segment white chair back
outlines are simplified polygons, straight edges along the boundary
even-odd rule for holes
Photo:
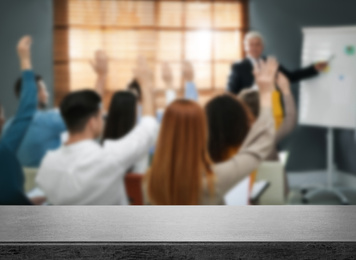
[[[277,161],[264,161],[260,166],[257,171],[256,181],[264,180],[269,182],[269,186],[267,190],[263,193],[259,199],[259,205],[285,205],[284,188],[284,167],[282,163]]]

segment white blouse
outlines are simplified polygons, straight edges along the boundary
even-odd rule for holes
[[[141,159],[155,142],[158,132],[158,122],[152,117],[145,116],[141,119],[139,124],[128,134],[124,137],[118,140],[106,140],[102,146],[93,140],[86,140],[74,144],[61,146],[58,150],[48,152],[43,160],[36,178],[36,182],[39,188],[44,191],[48,202],[55,205],[127,205],[128,203],[124,183],[124,176],[128,168],[135,164],[135,162]]]

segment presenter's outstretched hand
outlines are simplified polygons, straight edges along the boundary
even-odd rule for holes
[[[324,71],[328,66],[328,62],[317,62],[319,63],[314,64],[314,68],[319,72]]]
[[[17,47],[17,52],[19,57],[21,70],[30,70],[32,69],[31,58],[31,50],[32,40],[31,36],[25,35],[27,36],[23,36],[19,41]]]

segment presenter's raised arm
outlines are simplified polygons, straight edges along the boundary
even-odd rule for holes
[[[299,69],[292,71],[288,70],[288,69],[281,65],[279,67],[279,71],[283,73],[288,79],[291,83],[296,83],[302,80],[317,76],[321,71],[325,70],[328,65],[328,62],[320,62],[313,64],[304,68]]]

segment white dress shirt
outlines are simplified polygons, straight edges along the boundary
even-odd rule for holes
[[[87,140],[68,145],[64,145],[57,150],[48,152],[43,160],[36,178],[36,182],[38,186],[45,194],[49,203],[56,205],[127,205],[128,202],[124,184],[124,176],[129,168],[138,160],[143,157],[154,143],[158,133],[158,122],[152,117],[145,116],[141,119],[139,124],[128,134],[124,137],[118,140],[106,140],[102,146],[93,140]]]
[[[258,63],[256,62],[262,61],[262,59],[260,58],[256,59],[250,56],[247,56],[247,59],[249,59],[253,67]],[[251,88],[256,90],[260,90],[259,89],[257,85],[255,81],[253,85]]]

